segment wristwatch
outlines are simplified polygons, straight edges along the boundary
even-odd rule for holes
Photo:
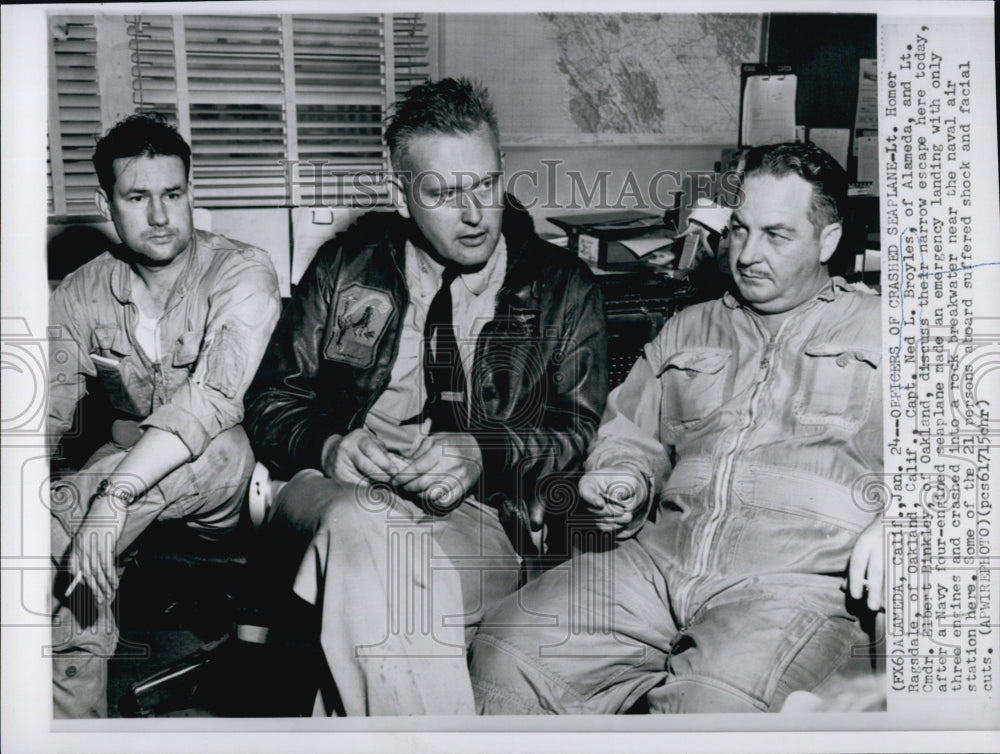
[[[109,480],[106,478],[101,480],[97,488],[96,497],[107,496],[115,498],[122,502],[123,507],[128,508],[135,499],[136,496],[132,490],[125,486],[113,486]]]

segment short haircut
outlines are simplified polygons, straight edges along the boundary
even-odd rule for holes
[[[157,113],[148,113],[128,116],[117,123],[98,141],[92,160],[101,187],[110,198],[114,188],[115,176],[113,165],[115,160],[125,158],[165,156],[178,156],[184,164],[185,176],[189,175],[191,160],[191,149],[174,127],[169,124],[163,116]]]
[[[390,151],[394,167],[398,170],[402,168],[408,158],[406,152],[409,141],[416,136],[439,134],[448,135],[471,134],[484,125],[488,128],[499,146],[499,127],[493,103],[488,91],[482,84],[463,78],[445,78],[435,82],[427,82],[411,89],[396,103],[392,114],[387,120],[385,139]]]
[[[754,173],[782,177],[788,175],[797,175],[813,187],[812,196],[808,213],[808,218],[818,235],[827,225],[843,221],[847,199],[848,179],[845,171],[827,152],[811,143],[782,143],[751,148],[747,150],[742,161],[743,180]]]

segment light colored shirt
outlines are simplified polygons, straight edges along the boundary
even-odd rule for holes
[[[276,275],[268,254],[256,247],[197,230],[188,261],[172,291],[156,327],[157,345],[151,349],[136,340],[138,307],[133,296],[132,275],[129,265],[108,251],[69,274],[50,297],[50,349],[48,427],[50,442],[54,444],[72,425],[77,405],[85,393],[87,377],[98,379],[112,406],[124,415],[140,421],[142,428],[155,427],[179,436],[194,458],[200,456],[212,438],[243,420],[243,396],[252,379],[279,315],[280,302]]]
[[[600,429],[586,462],[588,472],[623,465],[632,466],[659,488],[658,532],[669,532],[669,537],[655,546],[659,567],[671,577],[671,607],[686,623],[709,598],[734,584],[794,573],[798,584],[823,582],[846,569],[855,541],[880,511],[883,474],[880,299],[836,278],[811,300],[799,306],[772,336],[756,313],[727,293],[722,299],[687,308],[670,319],[644,352],[624,382],[610,394]]]
[[[366,416],[365,426],[393,452],[407,456],[420,440],[419,425],[400,423],[422,412],[426,397],[422,365],[424,329],[429,308],[440,287],[443,267],[412,243],[407,242],[405,250],[405,272],[410,301],[404,314],[398,355],[393,365],[388,386]],[[471,376],[476,341],[484,325],[494,318],[496,301],[506,273],[507,250],[502,235],[493,254],[482,269],[474,273],[458,276],[452,284],[453,322],[460,355],[467,379]]]
[[[138,310],[136,316],[134,335],[137,343],[151,361],[157,363],[161,360],[161,356],[159,352],[158,337],[158,320],[152,317],[148,317]]]

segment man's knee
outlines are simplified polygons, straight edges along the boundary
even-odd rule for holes
[[[192,460],[189,464],[192,473],[204,487],[213,482],[221,486],[239,484],[249,480],[255,462],[253,452],[244,429],[238,425],[224,431],[212,439],[199,457]]]
[[[668,678],[660,685],[647,692],[646,699],[649,710],[653,714],[714,713],[741,713],[766,711],[767,705],[738,688],[720,679],[710,676],[698,677],[692,676],[678,677],[674,676]]]
[[[282,488],[274,502],[264,531],[289,530],[312,536],[324,528],[338,535],[353,533],[358,537],[362,536],[361,532],[377,530],[384,527],[387,516],[388,501],[380,498],[368,488],[345,483],[324,476],[316,470],[307,470],[298,473]]]
[[[817,627],[781,674],[770,702],[770,709],[779,709],[790,694],[797,691],[811,691],[833,675],[850,656],[853,647],[866,647],[870,640],[856,621],[840,617],[826,619]]]
[[[103,657],[75,653],[53,658],[53,716],[57,719],[73,719],[106,718],[108,713],[107,696],[107,660]]]
[[[560,711],[554,698],[558,696],[546,674],[536,670],[524,652],[509,641],[510,637],[506,631],[500,631],[504,636],[495,636],[496,628],[488,632],[480,631],[473,640],[469,652],[470,673],[478,714],[542,714]]]
[[[469,654],[470,671],[478,708],[481,714],[533,714],[571,712],[581,700],[572,689],[572,680],[561,675],[567,668],[564,657],[552,656],[543,659],[544,650],[560,646],[568,638],[565,622],[566,612],[564,582],[557,573],[550,572],[508,597],[487,613],[470,647]]]
[[[337,559],[330,567],[340,567],[346,559],[357,558],[358,549],[384,548],[383,542],[386,534],[385,513],[364,504],[365,496],[353,486],[325,477],[317,470],[306,470],[298,473],[282,488],[273,502],[267,520],[260,533],[262,551],[270,553],[274,562],[280,562],[283,575],[280,581],[286,582],[297,568],[311,544],[321,545],[326,559]]]
[[[183,519],[207,536],[216,536],[230,531],[237,526],[254,464],[253,453],[243,427],[236,426],[221,433],[212,440],[200,456],[184,464],[163,478],[149,494],[150,498],[159,502],[163,509],[160,519]]]
[[[817,609],[775,599],[765,594],[748,594],[738,600],[707,608],[698,622],[691,625],[673,643],[667,666],[673,677],[649,695],[651,710],[664,712],[735,711],[765,711],[779,708],[787,694],[797,690],[811,690],[837,668],[849,650],[854,631],[854,622],[844,617],[829,617]]]

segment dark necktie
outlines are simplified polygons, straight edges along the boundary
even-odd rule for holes
[[[435,432],[462,431],[467,427],[466,377],[462,364],[453,324],[453,308],[450,288],[458,273],[456,268],[447,268],[443,271],[441,287],[430,304],[424,330],[423,364],[424,379],[427,396],[422,417],[431,420],[431,430]]]

